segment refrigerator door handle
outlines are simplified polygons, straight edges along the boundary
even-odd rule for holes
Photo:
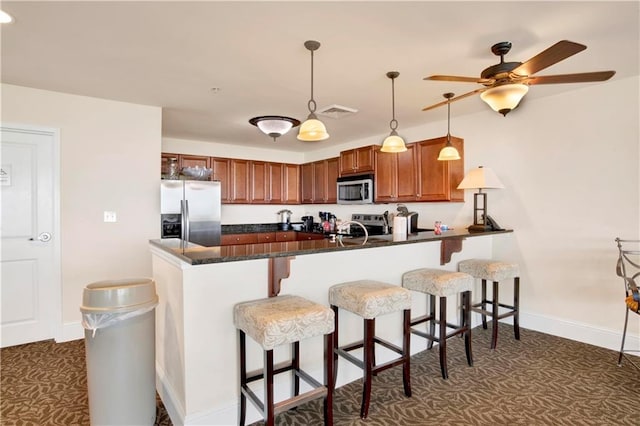
[[[182,216],[183,220],[183,227],[184,231],[183,240],[185,244],[186,245],[190,240],[190,226],[189,209],[189,205],[188,200],[183,200],[182,203],[183,203],[182,208],[183,212]]]

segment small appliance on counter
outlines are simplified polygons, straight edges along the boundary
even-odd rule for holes
[[[314,232],[315,230],[314,220],[313,216],[302,216],[301,221],[302,219],[303,225],[303,231],[308,232]]]
[[[407,234],[417,234],[419,230],[418,227],[418,212],[409,212],[405,205],[399,204],[397,208],[398,214],[395,216],[402,217],[406,217],[407,227]]]
[[[277,212],[277,214],[281,216],[280,217],[278,225],[278,229],[280,230],[284,230],[285,231],[290,229],[290,227],[292,211],[291,211],[287,209],[284,209]]]
[[[351,220],[361,223],[366,228],[369,235],[384,235],[389,233],[388,219],[385,219],[385,214],[352,214]],[[351,226],[349,233],[354,236],[360,236],[364,235],[364,231],[358,226]]]

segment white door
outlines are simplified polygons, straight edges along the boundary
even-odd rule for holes
[[[57,181],[56,177],[57,132],[49,129],[26,128],[2,125],[1,129],[0,172],[1,215],[0,220],[1,250],[1,294],[1,347],[9,346],[53,338],[61,329],[61,298],[57,212]]]

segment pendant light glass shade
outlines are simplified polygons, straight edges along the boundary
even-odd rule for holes
[[[450,100],[447,104],[448,110],[448,123],[447,142],[444,148],[442,148],[437,159],[437,160],[442,161],[447,161],[460,160],[461,158],[456,148],[451,144],[450,125]],[[442,95],[449,100],[454,96],[454,93],[446,93]]]
[[[305,48],[311,52],[311,97],[308,103],[308,108],[310,113],[306,121],[301,124],[297,139],[303,141],[319,141],[328,139],[329,137],[325,125],[315,116],[316,103],[313,97],[313,65],[314,51],[320,47],[320,43],[313,40],[309,40],[304,43]]]
[[[522,84],[503,84],[483,91],[480,95],[481,99],[487,103],[493,110],[500,113],[504,116],[513,109],[516,108],[529,89],[528,85]]]
[[[308,119],[302,123],[297,138],[303,141],[318,141],[325,140],[329,138],[329,134],[327,133],[325,125],[319,120],[316,118],[314,113],[312,119],[311,114]]]
[[[395,101],[394,80],[399,76],[399,72],[395,71],[386,72],[386,76],[391,79],[392,87],[392,119],[390,122],[391,133],[384,141],[379,151],[389,153],[398,153],[407,151],[404,140],[398,135],[396,130],[398,123],[395,117]]]

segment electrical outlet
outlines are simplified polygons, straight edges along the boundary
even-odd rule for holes
[[[110,211],[104,211],[104,222],[117,222],[117,217],[116,212]]]

